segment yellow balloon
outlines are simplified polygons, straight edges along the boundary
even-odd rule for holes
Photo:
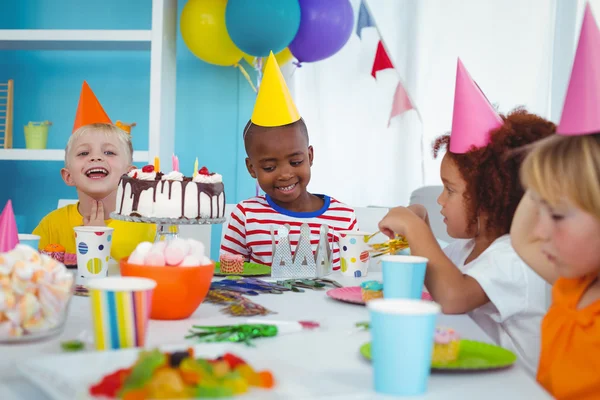
[[[289,49],[290,48],[286,48],[275,55],[278,65],[281,67],[291,61],[294,57]],[[243,53],[243,58],[254,68],[257,58],[253,56]],[[263,59],[263,65],[262,69],[263,72],[266,65],[266,56]]]
[[[217,65],[224,66],[231,66],[239,62],[242,57],[243,53],[232,41],[226,29],[225,15],[227,0],[188,0],[183,9],[180,21],[180,28],[183,39],[189,50],[196,56],[206,62]]]

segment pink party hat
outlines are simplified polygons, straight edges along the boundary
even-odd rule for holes
[[[467,152],[474,146],[478,148],[486,146],[489,142],[489,132],[503,125],[503,120],[494,109],[479,87],[473,80],[464,66],[460,59],[458,59],[455,89],[454,106],[451,136],[449,149],[452,153],[459,154],[463,154]]]
[[[600,32],[593,16],[590,4],[587,2],[581,30],[568,88],[557,133],[563,135],[582,135],[600,132]]]
[[[18,243],[19,243],[17,226],[11,200],[8,201],[4,209],[0,215],[0,252],[6,252],[10,251],[15,248]]]

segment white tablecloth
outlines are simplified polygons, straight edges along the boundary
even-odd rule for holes
[[[304,293],[262,294],[251,299],[278,313],[263,318],[278,320],[315,320],[321,323],[321,329],[258,340],[253,350],[274,359],[283,359],[290,369],[273,371],[279,381],[285,380],[287,375],[301,369],[316,377],[314,382],[306,381],[306,385],[330,383],[334,387],[339,385],[352,389],[351,395],[320,397],[330,399],[374,399],[379,398],[372,389],[372,366],[359,355],[359,347],[370,339],[369,331],[358,331],[353,325],[360,321],[368,321],[369,317],[366,307],[338,302],[327,297],[324,291],[308,290]],[[529,399],[545,399],[550,397],[519,364],[505,370],[474,373],[432,373],[427,394],[420,399]],[[20,361],[61,352],[60,342],[80,337],[83,332],[91,332],[91,325],[89,299],[75,296],[71,305],[70,314],[65,330],[60,336],[46,342],[7,346],[0,346],[0,400],[22,399],[43,400],[49,398],[16,371],[15,364]],[[219,310],[221,306],[202,304],[190,319],[178,321],[150,321],[147,346],[181,343],[190,325],[216,323],[228,318],[234,323],[241,320],[231,317],[224,317]],[[487,342],[491,342],[483,331],[466,315],[456,316],[441,315],[437,324],[455,328],[464,338]],[[354,286],[366,279],[381,279],[381,272],[371,272],[367,278],[358,279],[342,277],[338,272],[329,276],[346,286]],[[244,399],[261,398],[257,393],[243,396]],[[61,365],[56,368],[77,368],[76,365]]]

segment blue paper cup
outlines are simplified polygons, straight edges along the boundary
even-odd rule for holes
[[[39,243],[40,239],[40,236],[31,234],[18,234],[19,243],[22,244],[29,246],[35,249],[36,250],[38,250]]]
[[[382,258],[383,286],[384,299],[421,299],[424,283],[427,262],[427,258],[415,256],[396,255],[386,256]]]
[[[430,373],[435,329],[437,316],[440,311],[440,306],[436,303],[427,301],[406,299],[376,299],[366,303],[370,313],[370,328],[372,337],[371,348],[371,354],[374,371],[374,386],[376,392],[389,395],[400,396],[409,396],[420,395],[426,392]]]

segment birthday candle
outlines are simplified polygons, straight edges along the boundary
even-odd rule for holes
[[[172,167],[173,171],[179,172],[179,164],[178,157],[174,155],[172,157]]]
[[[196,177],[198,173],[198,158],[196,158],[195,161],[194,166],[193,177]]]
[[[159,157],[155,157],[154,160],[154,169],[156,172],[160,172],[160,162]]]

